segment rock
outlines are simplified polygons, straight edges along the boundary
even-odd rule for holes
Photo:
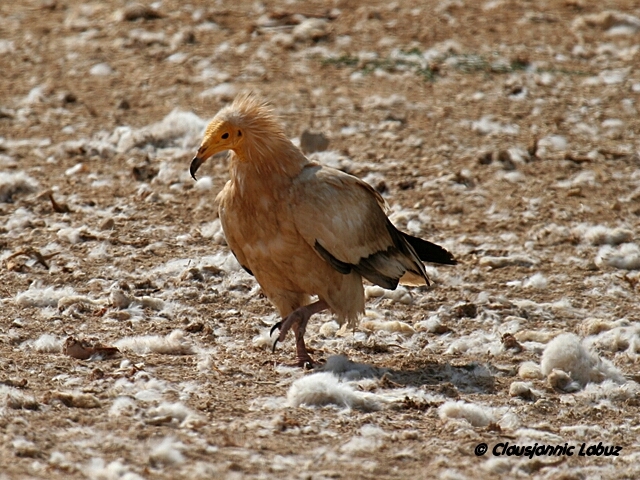
[[[326,20],[318,18],[310,18],[303,21],[293,29],[293,35],[296,40],[303,41],[317,41],[328,36],[330,31],[328,22]]]
[[[315,152],[326,151],[329,145],[329,139],[322,133],[315,133],[305,129],[300,138],[300,146],[303,152],[307,154]]]
[[[163,15],[155,9],[149,6],[143,4],[137,3],[129,3],[120,13],[122,21],[135,21],[140,19],[147,20],[151,20],[158,19],[163,17]]]

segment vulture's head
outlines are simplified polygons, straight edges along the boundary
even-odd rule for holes
[[[204,137],[198,150],[190,165],[190,172],[193,178],[201,165],[210,157],[222,151],[229,150],[233,151],[240,161],[260,161],[260,157],[278,152],[278,143],[283,141],[288,142],[288,140],[273,114],[271,108],[252,94],[239,95],[232,104],[221,109],[206,128]]]

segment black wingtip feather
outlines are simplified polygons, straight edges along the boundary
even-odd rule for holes
[[[402,232],[400,232],[405,239],[415,251],[420,259],[424,262],[451,265],[456,265],[457,261],[451,253],[439,245],[421,239]]]
[[[316,240],[314,247],[321,257],[331,265],[334,269],[343,274],[350,274],[353,269],[363,277],[375,284],[387,289],[394,290],[398,286],[399,279],[386,276],[380,273],[377,269],[375,263],[376,258],[379,254],[383,254],[388,252],[379,252],[361,260],[356,266],[339,260],[332,255]]]

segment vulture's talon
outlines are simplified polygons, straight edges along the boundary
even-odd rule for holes
[[[279,330],[281,329],[283,321],[280,321],[273,325],[270,331],[270,338],[273,334],[274,330],[278,329]],[[277,338],[276,341],[277,343]],[[275,346],[275,343],[274,344]]]

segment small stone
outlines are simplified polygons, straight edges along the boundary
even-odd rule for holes
[[[326,20],[318,18],[310,18],[304,20],[293,29],[292,34],[295,39],[301,41],[308,41],[310,40],[316,42],[327,37],[330,32],[329,24]]]
[[[109,316],[119,321],[126,321],[131,319],[131,313],[127,311],[123,310],[122,311],[112,312]]]
[[[459,391],[457,389],[455,385],[449,382],[444,382],[446,383],[442,383],[436,388],[437,392],[447,397],[456,399],[460,397]]]
[[[467,303],[454,307],[453,311],[454,315],[458,318],[475,318],[478,314],[476,305],[472,303]]]
[[[111,358],[120,353],[118,349],[114,347],[107,347],[99,344],[92,345],[86,341],[79,340],[72,336],[71,336],[66,339],[63,348],[63,354],[81,360],[86,360],[92,357]]]
[[[11,110],[4,108],[0,108],[0,119],[5,118],[10,119],[14,118],[14,112]]]
[[[388,188],[384,180],[380,180],[380,181],[375,184],[377,185],[374,185],[375,190],[381,194],[385,193],[388,189]]]
[[[88,347],[74,337],[70,336],[66,340],[63,347],[63,354],[78,359],[85,360],[91,357],[92,353]]]
[[[512,333],[507,333],[502,336],[502,343],[506,351],[507,350],[512,349],[518,352],[522,351],[523,349],[522,345],[518,342]]]
[[[111,217],[106,217],[108,218],[104,219],[100,225],[100,229],[104,231],[105,230],[111,230],[115,227],[115,222],[113,218]]]
[[[520,378],[530,380],[535,380],[542,379],[543,375],[541,371],[540,366],[536,363],[529,361],[521,364],[518,370],[518,374]]]
[[[5,380],[0,380],[0,384],[3,384],[11,387],[23,389],[27,387],[28,384],[28,380],[24,378],[9,378]]]
[[[398,188],[401,190],[405,190],[414,189],[417,183],[418,182],[414,179],[411,179],[407,180],[403,180],[398,183]]]
[[[492,163],[493,159],[493,153],[489,151],[482,153],[478,158],[478,163],[482,165],[488,165]]]
[[[537,137],[533,137],[527,148],[527,151],[532,159],[537,157],[538,143],[538,139]]]
[[[122,20],[127,21],[135,21],[140,19],[149,20],[157,19],[162,18],[162,14],[149,6],[138,3],[132,3],[127,5],[122,12]]]
[[[190,333],[197,333],[201,332],[204,328],[204,324],[201,322],[195,322],[190,324],[185,327],[185,331],[189,332]]]
[[[116,308],[124,309],[128,308],[131,303],[132,303],[133,299],[127,295],[121,290],[113,290],[110,295],[111,305]]]
[[[307,154],[322,151],[326,151],[329,145],[329,139],[322,133],[316,133],[306,130],[302,134],[300,140],[300,146],[302,151]]]
[[[584,197],[585,195],[584,196],[581,186],[576,186],[578,187],[570,188],[567,192],[567,197]]]
[[[515,397],[519,397],[528,400],[535,400],[536,398],[530,387],[524,382],[516,381],[510,384],[509,392],[510,396]]]
[[[189,30],[183,30],[173,35],[171,39],[171,45],[172,49],[177,49],[180,45],[195,44],[196,42],[196,37],[193,31]]]
[[[159,174],[159,169],[148,164],[140,164],[142,165],[137,165],[132,168],[132,173],[135,180],[141,182],[148,182]]]
[[[15,318],[12,322],[12,326],[18,328],[22,328],[26,326],[25,321],[21,318]]]
[[[580,385],[576,382],[572,380],[571,376],[567,373],[561,370],[557,369],[553,369],[548,375],[547,380],[550,386],[555,389],[569,393],[577,391],[581,389]]]
[[[32,410],[34,411],[39,410],[40,406],[39,402],[32,396],[23,394],[20,392],[9,392],[6,397],[5,402],[6,407],[13,409],[19,409]]]
[[[110,75],[114,73],[114,71],[111,66],[106,63],[100,63],[95,65],[91,68],[89,72],[91,75],[98,76],[106,76]]]
[[[91,394],[85,393],[54,391],[48,392],[45,396],[45,403],[51,404],[53,402],[59,402],[70,408],[82,408],[86,409],[95,408],[99,408],[101,404],[98,398]]]
[[[507,150],[500,150],[498,153],[498,161],[502,163],[502,168],[507,171],[512,171],[516,169],[516,166],[513,160],[509,151]]]
[[[129,110],[130,108],[130,104],[128,100],[126,99],[120,99],[115,107],[122,110]]]
[[[60,100],[63,105],[69,104],[78,102],[77,101],[77,99],[76,95],[70,92],[65,92],[60,95]]]

